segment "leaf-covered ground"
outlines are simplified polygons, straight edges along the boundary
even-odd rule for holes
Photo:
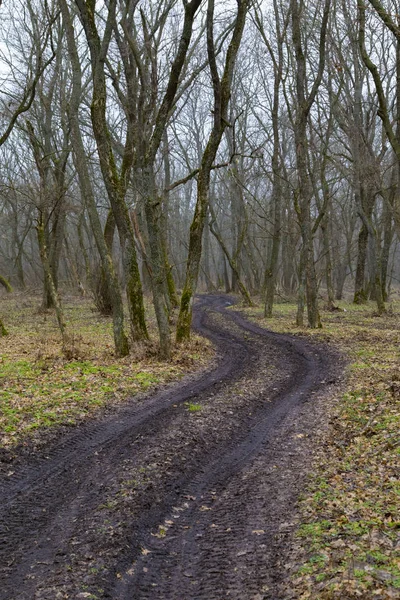
[[[0,447],[8,448],[28,437],[39,436],[44,428],[56,425],[71,425],[94,413],[101,407],[114,404],[149,388],[180,378],[190,371],[205,365],[212,358],[212,349],[205,339],[196,337],[187,345],[174,349],[172,361],[168,363],[160,361],[157,356],[155,324],[151,318],[149,323],[153,341],[145,346],[133,348],[130,355],[122,360],[114,357],[111,319],[100,316],[94,309],[91,300],[71,297],[64,300],[64,307],[70,339],[67,349],[67,356],[63,353],[54,313],[50,311],[39,311],[40,297],[28,297],[22,294],[2,295],[1,304],[1,313],[10,335],[0,338]]]
[[[333,411],[329,416],[330,426],[326,439],[322,440],[308,490],[300,505],[302,523],[298,530],[296,546],[288,568],[292,569],[293,577],[287,582],[286,597],[300,599],[377,599],[400,598],[400,313],[400,302],[393,302],[387,315],[381,317],[375,316],[373,305],[359,307],[351,304],[339,303],[342,310],[335,312],[322,312],[323,330],[301,330],[294,327],[296,306],[287,304],[277,305],[274,319],[262,319],[262,308],[247,309],[246,313],[266,327],[278,331],[311,336],[337,346],[348,358],[348,378],[344,395],[336,400]]]

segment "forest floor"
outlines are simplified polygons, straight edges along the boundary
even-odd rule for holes
[[[1,295],[1,310],[9,335],[0,338],[0,455],[12,457],[16,452],[20,454],[25,448],[28,453],[55,438],[72,426],[78,424],[102,411],[115,408],[129,396],[155,389],[169,382],[178,380],[189,373],[206,367],[215,355],[212,346],[204,337],[193,336],[191,342],[183,346],[174,348],[171,362],[160,361],[157,354],[157,345],[155,341],[133,346],[133,351],[125,359],[117,359],[114,354],[111,318],[100,316],[91,299],[74,296],[64,297],[63,302],[69,338],[68,346],[63,351],[59,332],[53,311],[40,309],[42,297],[20,293],[6,294]],[[156,323],[149,304],[147,308],[149,330],[151,339],[156,341]]]
[[[399,316],[374,317],[372,307],[323,314],[324,330],[305,333],[292,327],[294,306],[278,305],[274,320],[262,321],[260,309],[246,309],[249,318],[284,334],[274,334],[243,318],[224,296],[207,296],[196,302],[195,327],[210,343],[199,338],[177,351],[171,364],[160,363],[148,347],[123,360],[114,360],[108,322],[73,300],[67,306],[69,325],[75,332],[68,357],[61,355],[52,316],[34,313],[35,304],[21,297],[6,318],[11,335],[1,340],[1,430],[4,434],[0,456],[0,600],[66,599],[157,600],[218,600],[399,598],[399,415],[400,379],[398,363]],[[184,377],[180,383],[165,383],[178,379],[197,365],[202,372]]]
[[[194,325],[214,346],[218,357],[206,371],[145,395],[135,395],[116,408],[69,430],[60,430],[57,438],[49,441],[44,429],[39,427],[48,443],[20,454],[18,448],[32,448],[37,438],[26,437],[26,446],[11,446],[2,457],[3,473],[0,478],[0,600],[64,599],[68,598],[206,600],[278,598],[286,574],[284,564],[296,524],[296,502],[310,467],[313,447],[326,428],[325,414],[334,389],[340,384],[341,358],[325,346],[291,336],[271,334],[227,309],[225,296],[207,296],[197,302]]]
[[[340,302],[338,312],[322,311],[323,328],[319,330],[305,330],[294,327],[296,306],[288,304],[277,305],[273,319],[263,319],[261,308],[246,309],[244,313],[261,325],[278,332],[291,333],[304,339],[318,340],[338,349],[348,360],[345,390],[327,413],[329,427],[324,436],[319,439],[314,458],[314,472],[300,503],[300,525],[296,533],[287,565],[292,571],[286,582],[286,597],[296,599],[363,598],[400,598],[400,302],[392,302],[387,315],[379,316],[375,313],[373,303],[363,306]]]

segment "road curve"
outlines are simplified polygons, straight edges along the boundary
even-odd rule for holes
[[[80,427],[38,456],[18,464],[13,475],[0,478],[0,600],[91,598],[119,600],[244,600],[278,599],[278,584],[283,575],[282,562],[294,523],[290,522],[309,462],[306,432],[322,409],[324,395],[337,381],[337,358],[325,348],[292,336],[275,334],[250,323],[238,313],[226,309],[230,301],[226,296],[211,295],[198,298],[193,326],[215,344],[218,357],[216,364],[205,373],[144,397],[132,399],[115,414]]]

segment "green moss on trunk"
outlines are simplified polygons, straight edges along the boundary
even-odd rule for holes
[[[190,339],[190,334],[192,315],[192,306],[193,290],[189,287],[185,287],[181,299],[180,310],[176,333],[176,340],[178,344],[182,342]]]
[[[358,305],[362,305],[367,303],[367,295],[365,290],[363,289],[359,290],[355,292],[353,303]]]
[[[0,337],[7,336],[8,334],[8,332],[3,323],[2,319],[0,319]]]
[[[0,275],[0,285],[1,285],[6,289],[7,293],[11,293],[12,292],[12,288],[8,280],[4,277]]]

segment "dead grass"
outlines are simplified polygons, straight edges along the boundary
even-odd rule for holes
[[[41,298],[22,294],[2,295],[1,312],[10,335],[0,338],[0,447],[10,447],[36,432],[55,425],[73,424],[94,414],[102,407],[124,401],[128,397],[155,386],[178,379],[189,372],[203,367],[211,360],[213,353],[211,346],[205,339],[195,336],[189,344],[174,348],[172,360],[168,363],[160,361],[157,355],[156,332],[154,317],[148,306],[151,343],[134,346],[129,357],[116,360],[113,350],[112,325],[110,319],[102,317],[95,311],[91,300],[72,297],[64,298],[64,306],[70,339],[67,350],[63,352],[54,312],[38,310]]]
[[[266,327],[278,331],[313,337],[333,344],[350,358],[346,393],[337,402],[335,414],[331,415],[331,424],[327,440],[322,440],[315,471],[306,494],[300,505],[302,523],[298,532],[298,544],[291,561],[297,564],[291,581],[286,588],[287,598],[306,599],[377,599],[400,598],[400,309],[400,302],[393,302],[389,314],[381,317],[375,316],[373,304],[361,307],[339,302],[342,312],[322,312],[323,330],[298,329],[294,326],[296,307],[292,305],[277,305],[274,319],[263,319],[261,308],[246,309],[245,313]]]

